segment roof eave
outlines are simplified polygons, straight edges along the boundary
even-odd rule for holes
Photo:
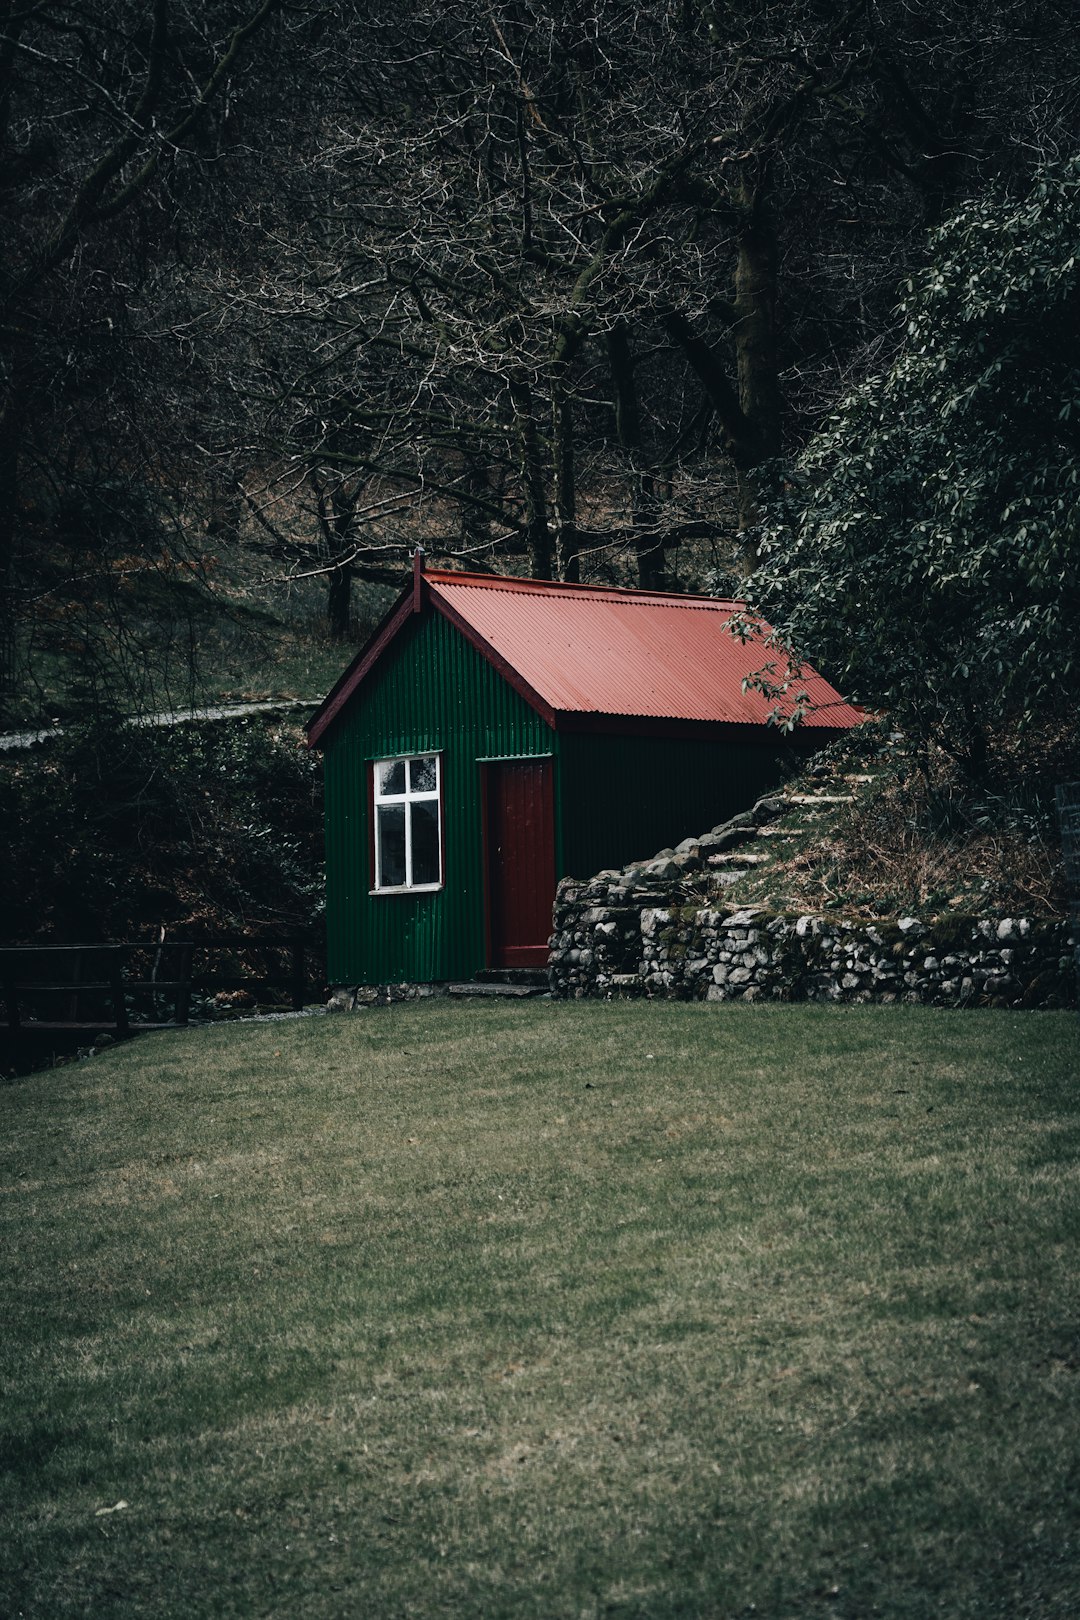
[[[309,748],[319,747],[324,736],[411,617],[426,606],[434,608],[463,636],[552,728],[556,726],[557,712],[554,708],[460,613],[441,597],[437,589],[438,581],[421,571],[409,584],[333,687],[307,725],[307,744]]]
[[[313,748],[319,746],[324,735],[350,700],[353,694],[414,612],[414,588],[411,580],[409,586],[405,589],[335,684],[307,725],[307,746]]]
[[[558,723],[559,711],[531,685],[503,655],[499,653],[465,617],[439,594],[436,582],[425,578],[428,600],[492,666],[501,677],[554,729]]]
[[[559,710],[556,714],[555,729],[564,734],[591,734],[628,735],[723,741],[764,741],[769,739],[798,744],[801,738],[818,748],[850,728],[853,723],[845,721],[819,725],[801,721],[791,732],[784,732],[762,720],[744,721],[604,713],[595,711]]]

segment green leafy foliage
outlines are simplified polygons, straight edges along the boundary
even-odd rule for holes
[[[934,235],[931,267],[906,284],[904,345],[889,371],[856,389],[783,482],[763,525],[760,564],[748,595],[790,645],[804,649],[852,696],[886,709],[918,739],[935,739],[977,773],[987,726],[1006,713],[1020,722],[1072,711],[1080,638],[1080,158],[1046,169],[1030,194],[1021,201],[992,197],[970,203]]]
[[[101,720],[50,744],[45,754],[19,757],[0,769],[0,819],[12,829],[11,855],[0,884],[0,906],[11,941],[126,939],[154,931],[303,927],[316,921],[322,906],[321,774],[297,727],[267,727],[261,720],[151,728]]]

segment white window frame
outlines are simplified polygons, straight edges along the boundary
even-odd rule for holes
[[[372,807],[375,886],[370,893],[393,895],[397,894],[435,892],[443,888],[442,762],[441,754],[435,750],[411,755],[396,755],[372,761]],[[413,882],[412,821],[410,806],[418,802],[435,804],[439,875],[436,882],[417,884]],[[382,854],[379,810],[381,806],[403,806],[405,837],[405,883],[385,884],[382,878]],[[410,786],[410,766],[415,760],[433,760],[435,767],[435,787],[431,790],[413,790]],[[382,769],[399,763],[405,766],[405,790],[401,793],[385,793],[380,788],[380,776]]]

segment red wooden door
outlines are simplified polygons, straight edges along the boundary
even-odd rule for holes
[[[485,845],[489,963],[492,967],[541,967],[546,964],[555,889],[553,767],[550,758],[489,763],[484,767]]]

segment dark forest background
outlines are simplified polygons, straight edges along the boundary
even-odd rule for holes
[[[417,542],[438,564],[744,596],[847,690],[904,726],[924,776],[1011,794],[1030,772],[1014,742],[1025,729],[1050,784],[1072,759],[1080,592],[1077,558],[1080,42],[1071,1],[781,0],[397,5],[260,0],[0,0],[0,682],[7,728],[59,718],[114,737],[121,717],[212,695],[317,697],[396,587]],[[113,780],[105,741],[60,774],[70,783]],[[131,765],[116,800],[127,806],[159,765]],[[18,818],[27,767],[7,809]]]

